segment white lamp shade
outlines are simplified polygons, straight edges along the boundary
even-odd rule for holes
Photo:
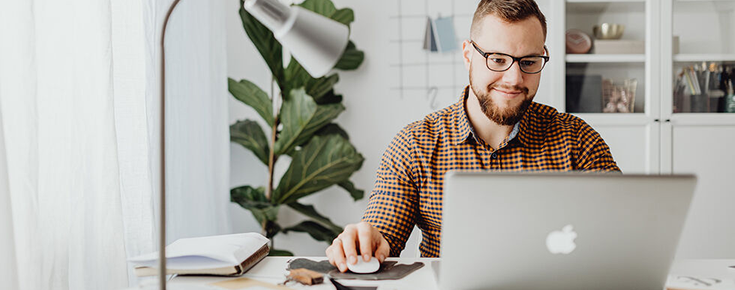
[[[303,66],[306,71],[314,77],[321,77],[330,71],[341,57],[348,43],[349,30],[346,25],[333,20],[298,6],[287,7],[277,1],[267,0],[247,0],[244,5],[245,9],[273,32],[276,39],[291,52],[292,56]]]

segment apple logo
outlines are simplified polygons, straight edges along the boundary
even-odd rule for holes
[[[575,250],[576,246],[573,240],[577,238],[577,233],[573,231],[573,225],[565,225],[561,231],[554,231],[549,234],[546,239],[546,245],[550,253],[555,254],[568,254]]]

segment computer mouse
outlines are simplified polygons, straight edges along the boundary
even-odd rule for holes
[[[346,263],[349,270],[354,273],[363,274],[373,273],[377,272],[380,268],[380,263],[376,257],[372,257],[369,262],[365,262],[362,257],[358,257],[356,264]]]

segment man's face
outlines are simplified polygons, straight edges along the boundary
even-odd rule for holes
[[[491,120],[502,125],[512,125],[520,120],[536,94],[540,79],[540,73],[530,74],[522,72],[517,61],[507,70],[502,72],[497,72],[489,70],[486,65],[486,60],[472,45],[469,41],[465,40],[463,44],[463,56],[465,65],[469,72],[470,86],[479,101],[483,113]],[[472,39],[481,50],[487,53],[504,53],[516,57],[544,55],[544,43],[545,39],[541,24],[537,18],[531,17],[518,22],[508,23],[493,15],[488,15],[482,21],[480,29],[475,32]]]

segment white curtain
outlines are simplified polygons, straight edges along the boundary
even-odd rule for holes
[[[14,240],[12,217],[10,194],[8,186],[7,164],[5,156],[5,144],[4,140],[3,127],[0,125],[0,256],[3,259],[0,259],[0,289],[18,289],[17,277]],[[0,107],[0,122],[2,119],[2,110]]]
[[[0,289],[120,289],[135,281],[126,258],[156,250],[157,232],[156,222],[159,176],[159,85],[160,29],[170,1],[75,0],[71,1],[25,0],[0,2],[0,145],[6,160],[0,156],[0,202],[10,210],[1,209],[0,238],[3,274]],[[227,220],[229,153],[223,1],[183,0],[172,17],[167,36],[167,176],[168,242],[183,237],[228,233],[230,228]],[[17,265],[17,272],[4,269]]]

